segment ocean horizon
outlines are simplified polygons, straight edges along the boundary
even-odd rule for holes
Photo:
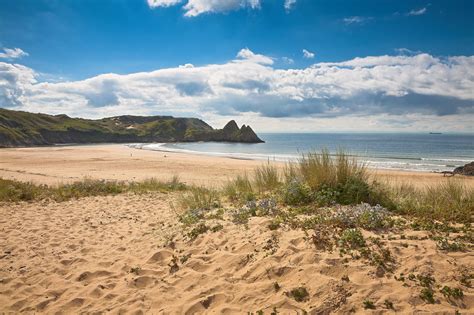
[[[155,151],[176,152],[243,159],[276,161],[287,162],[295,161],[303,154],[310,152],[319,152],[324,149],[328,149],[332,155],[341,150],[357,159],[371,168],[431,172],[449,171],[474,160],[474,134],[446,133],[440,134],[418,133],[365,133],[258,133],[265,143],[254,144],[211,142],[185,143],[130,144],[131,147]]]

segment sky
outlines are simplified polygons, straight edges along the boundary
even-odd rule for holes
[[[101,0],[0,0],[0,108],[93,118],[127,114],[142,115],[169,115],[201,118],[215,127],[221,127],[230,119],[250,125],[258,132],[413,131],[474,132],[474,1],[451,0],[437,1],[402,0]]]

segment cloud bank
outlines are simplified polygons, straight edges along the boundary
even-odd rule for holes
[[[0,101],[2,107],[55,114],[64,113],[75,116],[90,117],[100,117],[123,114],[167,114],[205,117],[219,123],[225,117],[242,115],[262,126],[266,122],[279,120],[278,126],[284,126],[285,122],[297,120],[310,122],[314,119],[329,119],[345,121],[347,126],[347,120],[371,117],[378,123],[398,120],[409,119],[415,122],[413,128],[428,120],[450,121],[455,130],[472,131],[472,120],[474,116],[474,56],[457,56],[440,58],[425,54],[390,56],[372,56],[331,63],[317,63],[304,69],[279,69],[274,66],[273,59],[245,48],[238,52],[236,58],[225,63],[200,66],[186,65],[172,68],[122,75],[112,73],[99,75],[85,80],[60,82],[38,82],[38,73],[23,65],[0,62]]]

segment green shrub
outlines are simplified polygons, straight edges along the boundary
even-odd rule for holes
[[[192,240],[196,239],[199,235],[206,233],[210,228],[204,223],[200,222],[202,223],[200,223],[192,228],[187,234],[188,237]]]
[[[298,287],[293,289],[287,294],[298,302],[303,302],[309,299],[309,293],[305,287]]]
[[[363,301],[363,305],[364,309],[376,309],[375,305],[373,301],[367,299]]]
[[[347,229],[343,231],[340,237],[339,241],[339,245],[341,248],[348,249],[359,249],[366,246],[366,243],[364,238],[360,230],[355,228],[353,229]]]
[[[422,288],[419,295],[421,299],[430,304],[434,304],[435,303],[434,292],[432,288],[428,287],[423,287],[425,288]]]
[[[339,198],[340,192],[330,187],[325,186],[323,185],[319,190],[313,193],[313,198],[317,205],[321,207],[324,206],[328,206],[333,205],[338,202],[337,201]]]
[[[312,201],[312,193],[310,187],[304,182],[296,178],[287,182],[286,182],[282,188],[282,198],[284,203],[288,205],[297,205],[306,204]]]
[[[370,187],[368,183],[362,178],[354,177],[348,177],[345,183],[338,187],[339,194],[337,198],[338,203],[345,205],[354,204],[358,204],[362,202],[370,202]]]
[[[458,299],[462,299],[464,295],[462,289],[458,288],[452,288],[448,286],[444,286],[440,291],[447,299],[453,299],[451,298]]]

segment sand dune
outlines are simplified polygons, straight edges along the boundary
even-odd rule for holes
[[[459,284],[460,267],[474,270],[473,252],[448,253],[438,250],[432,240],[409,239],[411,235],[424,236],[427,232],[403,231],[407,238],[402,240],[396,233],[384,235],[384,240],[394,255],[396,263],[394,274],[381,272],[363,260],[346,260],[337,251],[331,252],[316,249],[304,231],[284,228],[272,232],[268,227],[269,219],[262,217],[252,218],[247,227],[226,221],[216,221],[209,224],[222,224],[222,229],[202,234],[193,240],[187,238],[170,205],[176,198],[176,193],[168,194],[125,195],[86,198],[60,203],[51,202],[8,204],[0,204],[0,312],[55,313],[69,314],[77,313],[186,314],[245,314],[262,310],[268,315],[275,306],[281,314],[302,314],[304,309],[312,314],[345,313],[367,313],[362,302],[368,299],[376,303],[376,314],[387,310],[384,305],[385,300],[391,301],[398,313],[426,312],[433,313],[473,312],[474,308],[474,289],[464,288],[464,299],[450,303],[442,297],[437,304],[425,304],[419,296],[420,287],[409,281],[397,281],[393,275],[431,273],[438,283],[455,287]],[[310,296],[299,303],[288,292],[297,287],[305,287]],[[365,232],[367,237],[376,234]]]

